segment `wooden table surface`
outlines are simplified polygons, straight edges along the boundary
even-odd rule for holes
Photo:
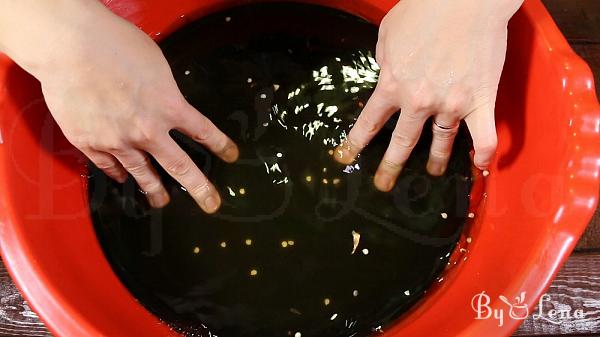
[[[597,210],[586,232],[579,242],[575,251],[559,273],[548,292],[551,299],[544,307],[546,314],[551,309],[564,310],[569,309],[573,312],[580,308],[585,314],[584,318],[559,319],[559,324],[551,323],[545,320],[528,318],[514,335],[519,336],[600,336],[600,211]],[[545,0],[544,2],[564,34],[576,52],[586,60],[594,72],[599,96],[600,96],[600,0]],[[0,260],[0,336],[52,336],[28,306],[12,282]],[[533,311],[538,312],[536,307]]]

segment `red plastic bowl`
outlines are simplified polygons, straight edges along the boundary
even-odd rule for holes
[[[463,256],[457,252],[454,257],[459,263],[447,270],[442,281],[410,312],[384,335],[393,336],[507,336],[516,328],[521,321],[506,317],[502,327],[494,319],[476,320],[470,303],[473,296],[484,291],[491,297],[491,308],[509,310],[497,296],[512,298],[525,291],[525,304],[532,308],[572,249],[591,217],[598,199],[600,156],[600,109],[594,93],[592,75],[586,64],[573,53],[539,0],[529,0],[510,23],[507,61],[500,87],[497,105],[499,149],[485,188],[486,198],[477,210],[477,216],[465,235],[473,238],[462,245],[469,251]],[[8,59],[0,57],[0,233],[4,260],[18,286],[40,316],[57,336],[177,336],[174,332],[143,308],[120,282],[105,259],[95,236],[88,210],[82,155],[68,144],[53,121],[44,103],[39,84]],[[107,2],[112,10],[136,24],[153,37],[163,36],[198,16],[247,1],[205,0],[167,1],[115,0]],[[342,9],[377,23],[396,0],[309,1]]]

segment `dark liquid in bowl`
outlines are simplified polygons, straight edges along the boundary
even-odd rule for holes
[[[150,209],[131,179],[124,186],[113,182],[91,166],[90,185],[91,210],[98,237],[115,272],[143,305],[178,331],[197,336],[248,337],[302,336],[307,337],[366,336],[385,328],[416,302],[444,268],[465,221],[471,182],[468,135],[461,130],[445,177],[430,177],[424,172],[431,138],[429,123],[393,191],[385,194],[374,189],[372,176],[388,144],[396,118],[389,122],[352,166],[337,164],[332,157],[333,148],[345,137],[376,84],[379,69],[373,58],[378,28],[360,19],[337,11],[316,6],[285,3],[251,5],[204,17],[168,37],[161,45],[185,97],[239,144],[242,156],[236,164],[223,163],[194,142],[174,131],[173,136],[221,191],[223,206],[216,215],[205,215],[175,181],[159,170],[173,201],[164,209]]]

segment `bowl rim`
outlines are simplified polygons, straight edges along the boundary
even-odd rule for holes
[[[56,292],[46,287],[45,275],[35,261],[30,261],[26,241],[21,232],[14,224],[18,221],[10,197],[4,193],[0,193],[0,236],[2,243],[0,250],[7,268],[16,285],[35,311],[40,313],[40,318],[53,333],[58,336],[76,335],[89,336],[101,336],[100,332],[75,309],[61,306],[62,299],[57,297]],[[535,27],[540,39],[549,50],[549,56],[556,72],[563,79],[567,79],[566,88],[574,93],[568,97],[570,104],[578,108],[573,111],[574,116],[595,115],[596,122],[600,120],[600,108],[595,91],[593,74],[584,60],[575,53],[559,30],[540,0],[526,0],[520,11],[527,16]],[[589,167],[582,167],[579,159],[572,169],[574,177],[568,181],[569,185],[577,188],[578,193],[589,197],[590,204],[578,204],[570,203],[571,214],[578,214],[566,220],[579,224],[577,235],[579,237],[589,222],[598,203],[598,190],[600,186],[600,147],[598,126],[594,131],[579,127],[576,135],[570,136],[568,142],[588,145],[574,157],[581,159],[585,157],[596,159],[594,175],[579,173],[586,170],[589,172]],[[546,279],[542,287],[538,287],[533,297],[528,298],[529,305],[534,303],[550,285],[551,281],[574,248],[576,242],[570,242],[558,255],[550,271],[552,277]],[[0,80],[4,79],[6,70],[13,66],[13,62],[0,54]],[[519,321],[509,321],[502,331],[509,334],[518,328]],[[7,91],[0,86],[0,110],[7,97]],[[0,137],[0,159],[4,162],[8,153],[4,147]],[[0,175],[5,177],[4,168],[0,166]]]

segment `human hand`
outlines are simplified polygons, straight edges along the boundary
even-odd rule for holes
[[[505,57],[508,21],[521,4],[523,0],[482,1],[402,0],[387,14],[381,23],[376,53],[376,57],[381,69],[378,85],[357,120],[346,140],[335,152],[337,161],[347,164],[351,163],[394,113],[402,109],[389,146],[376,172],[374,182],[377,188],[383,191],[390,191],[419,138],[425,121],[433,115],[433,137],[426,171],[433,175],[442,175],[446,169],[460,121],[464,119],[472,136],[475,153],[474,164],[481,169],[487,168],[495,153],[497,141],[494,118],[494,109],[498,85]]]
[[[109,176],[120,182],[124,182],[128,173],[132,175],[152,207],[164,207],[169,201],[168,194],[148,159],[148,155],[153,156],[162,167],[185,188],[205,212],[212,213],[219,208],[221,201],[218,192],[188,156],[168,134],[171,129],[179,130],[204,146],[227,162],[236,161],[239,153],[235,144],[204,116],[187,103],[178,88],[167,62],[158,46],[138,28],[113,14],[96,1],[79,1],[69,2],[76,14],[67,18],[42,16],[38,25],[61,36],[51,44],[31,45],[29,53],[22,52],[25,47],[12,47],[16,60],[41,81],[43,93],[50,111],[68,140]],[[43,62],[24,55],[41,55]]]

